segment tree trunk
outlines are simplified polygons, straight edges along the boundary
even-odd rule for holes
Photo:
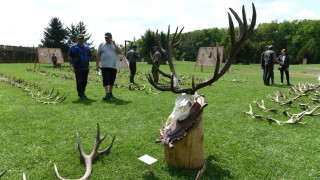
[[[185,168],[190,169],[202,167],[205,161],[204,152],[204,128],[203,111],[201,111],[199,115],[195,118],[199,118],[196,124],[192,126],[185,137],[177,141],[173,142],[174,148],[170,148],[168,144],[164,144],[164,153],[166,162],[171,165],[174,166],[181,168]]]

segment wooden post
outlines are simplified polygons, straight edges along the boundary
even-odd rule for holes
[[[191,169],[198,168],[203,166],[205,161],[204,150],[204,128],[203,111],[196,117],[200,119],[198,119],[196,124],[188,131],[187,135],[178,141],[173,142],[174,148],[170,148],[168,144],[164,144],[164,153],[166,162],[171,165],[177,167]]]

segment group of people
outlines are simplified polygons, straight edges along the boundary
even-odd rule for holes
[[[290,84],[289,75],[289,69],[290,61],[286,49],[282,49],[281,51],[281,55],[277,58],[276,55],[274,51],[274,46],[272,45],[267,45],[264,52],[262,52],[261,57],[261,67],[263,70],[263,81],[266,86],[274,85],[274,65],[275,63],[279,64],[278,70],[280,71],[281,83],[282,86],[283,84],[284,73],[286,76],[287,85],[292,85]],[[270,82],[271,79],[271,84]]]
[[[101,71],[102,79],[102,83],[106,94],[103,98],[103,100],[109,100],[115,97],[112,91],[116,78],[117,71],[118,55],[123,53],[121,48],[115,42],[112,38],[112,34],[108,31],[105,35],[105,42],[99,45],[98,50],[96,57],[96,70]],[[89,63],[90,59],[93,55],[89,46],[84,43],[84,34],[77,35],[77,43],[73,44],[68,51],[68,55],[71,60],[71,64],[73,67],[76,79],[76,87],[79,98],[82,100],[87,98],[85,92],[86,89],[89,71]],[[130,75],[130,83],[134,85],[134,77],[136,73],[136,63],[140,56],[135,44],[129,52],[128,52],[126,56],[129,61]],[[154,62],[159,69],[160,63],[159,59],[161,55],[158,47],[155,47]],[[159,78],[157,69],[152,68],[152,73],[157,84]]]

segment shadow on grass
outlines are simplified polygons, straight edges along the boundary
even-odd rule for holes
[[[150,180],[158,180],[161,178],[156,177],[154,173],[152,172],[146,172],[144,176],[143,175],[143,179]]]
[[[207,166],[203,176],[203,179],[233,179],[233,176],[232,176],[230,171],[220,166],[218,158],[217,159],[214,155],[210,155],[206,160],[207,162]],[[168,170],[171,175],[172,176],[181,178],[182,177],[188,179],[195,179],[198,173],[202,168],[192,169],[183,169],[172,166],[168,166]]]
[[[84,100],[79,99],[72,101],[72,103],[77,104],[91,105],[92,103],[98,101],[96,100],[91,99],[89,98],[85,98],[87,99],[82,99]]]
[[[274,85],[266,86],[269,87],[284,88],[287,88],[285,89],[292,88],[290,87],[295,85],[290,85],[282,84],[284,85],[279,84],[275,84]]]
[[[129,101],[123,100],[119,98],[114,98],[110,99],[106,101],[107,100],[101,100],[106,103],[110,103],[118,105],[125,105],[130,103],[133,101]]]
[[[234,179],[234,178],[231,173],[228,169],[226,169],[220,165],[219,160],[218,158],[213,155],[211,155],[206,159],[207,163],[207,168],[205,174],[204,172],[204,177],[209,177],[211,179]]]

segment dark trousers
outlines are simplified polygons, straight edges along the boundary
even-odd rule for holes
[[[136,67],[136,63],[129,63],[130,73],[130,83],[133,83],[134,85],[134,79],[136,72],[137,68]]]
[[[152,69],[152,73],[154,80],[155,83],[158,83],[159,79],[159,73],[157,69],[153,66]],[[155,63],[156,67],[160,68],[158,67],[160,67],[160,63]]]
[[[270,78],[271,80],[273,76],[274,64],[272,63],[266,63],[265,65],[266,77],[265,81],[265,85],[270,85]]]
[[[53,61],[53,64],[55,70],[57,67],[57,61]]]
[[[287,71],[285,66],[282,66],[281,70],[280,68],[281,82],[282,84],[283,82],[283,76],[285,72],[287,83],[288,84],[290,84],[289,77],[289,71],[288,69]]]
[[[262,70],[263,70],[262,79],[263,77],[263,81],[265,84],[266,80],[266,71],[264,66]]]
[[[101,68],[102,73],[103,87],[109,86],[113,86],[116,78],[117,73],[117,69],[111,68]]]
[[[88,78],[89,70],[86,70],[74,69],[76,80],[76,86],[78,94],[78,96],[82,96],[85,95],[86,85],[87,87],[87,82]]]

